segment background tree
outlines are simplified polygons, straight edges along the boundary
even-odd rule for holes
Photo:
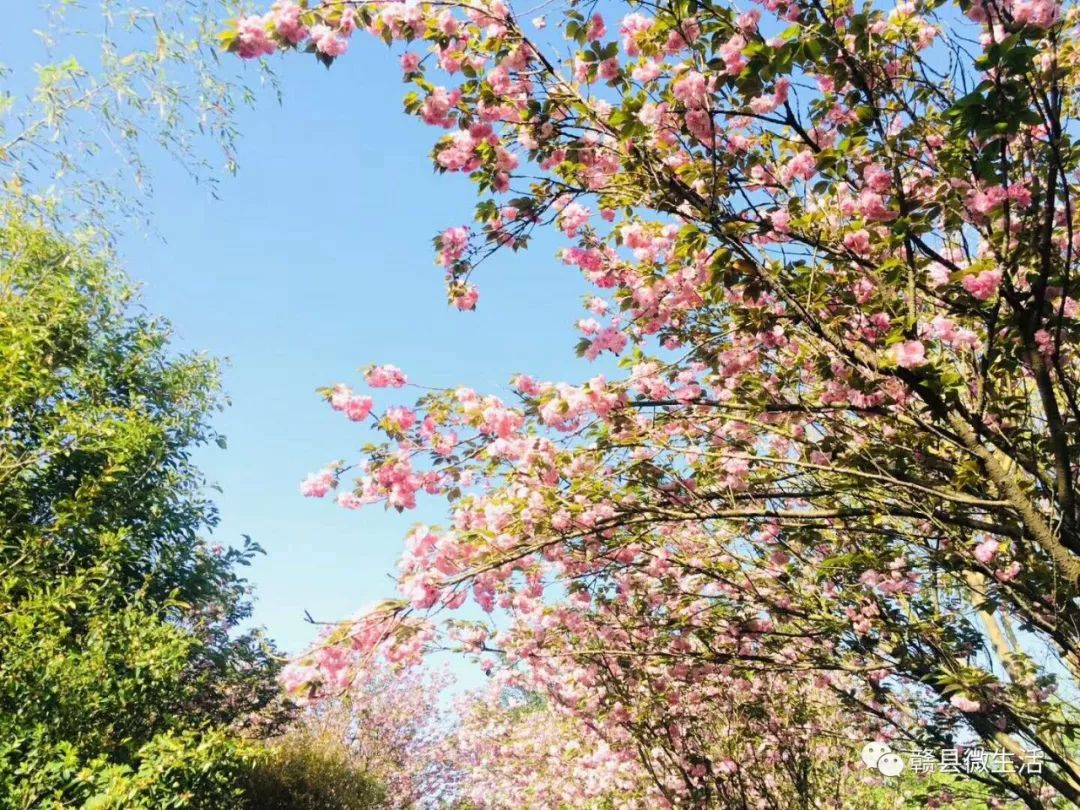
[[[678,705],[720,667],[753,681],[762,670],[800,678],[815,670],[858,719],[899,743],[936,750],[971,741],[1006,749],[1016,768],[971,777],[1033,808],[1080,801],[1080,768],[1075,757],[1080,539],[1078,528],[1076,187],[1077,7],[1048,0],[915,0],[887,8],[826,0],[769,0],[746,10],[704,0],[627,3],[610,22],[599,4],[569,3],[528,25],[502,0],[455,3],[276,3],[265,15],[241,17],[222,43],[245,59],[295,47],[329,64],[345,52],[356,30],[405,46],[406,110],[442,131],[432,154],[437,169],[469,174],[481,193],[473,227],[453,226],[434,241],[453,303],[465,310],[477,305],[472,269],[496,249],[525,247],[534,229],[553,224],[572,242],[559,256],[597,287],[578,326],[582,356],[616,355],[624,372],[575,385],[517,378],[517,406],[468,390],[436,392],[382,409],[343,385],[324,392],[334,408],[357,420],[375,419],[388,441],[365,455],[354,485],[341,464],[309,477],[303,491],[321,497],[345,480],[337,501],[349,509],[379,501],[406,510],[422,489],[450,499],[452,528],[414,531],[407,542],[400,581],[403,601],[342,627],[336,640],[362,650],[381,645],[402,660],[418,655],[437,635],[426,613],[474,601],[511,612],[514,627],[481,642],[507,664],[531,668],[549,693],[568,689],[600,722],[641,735],[649,703],[624,704],[612,691],[588,705],[580,672],[656,669],[651,695]],[[681,759],[687,780],[674,802],[717,794],[716,760]],[[379,366],[366,379],[376,387],[404,385],[401,372]]]
[[[297,716],[284,740],[286,747],[295,739],[317,741],[321,747],[340,748],[353,768],[386,791],[381,806],[393,810],[445,807],[457,799],[461,765],[449,742],[454,736],[457,719],[449,709],[447,691],[454,681],[445,670],[422,668],[402,669],[381,658],[356,659],[338,649],[335,674],[341,679],[333,684],[325,683],[322,693],[311,690],[306,696],[306,709]],[[298,684],[311,685],[310,674],[303,665],[289,665],[281,675],[285,689],[294,689]]]
[[[850,752],[862,743],[841,704],[812,689],[773,676],[754,685],[751,695],[738,680],[727,681],[728,690],[714,690],[708,683],[696,689],[699,711],[691,730],[719,766],[720,776],[715,785],[718,795],[698,801],[697,807],[711,802],[727,808],[842,808],[846,810],[885,810],[912,806],[949,807],[977,810],[997,806],[980,785],[951,775],[913,776],[907,773],[885,785],[860,763],[851,761]],[[458,722],[448,743],[461,773],[461,802],[473,808],[645,808],[663,806],[684,778],[679,772],[680,758],[669,756],[668,747],[660,739],[645,758],[628,743],[635,737],[622,728],[613,737],[606,726],[564,704],[511,684],[520,676],[503,669],[482,691],[462,696],[455,704]],[[674,791],[658,789],[657,780],[676,786]],[[708,760],[698,759],[697,767],[705,767]]]
[[[26,25],[25,35],[38,38],[38,50],[28,41],[4,59],[21,61],[0,66],[0,180],[5,198],[14,198],[65,233],[92,232],[99,241],[112,242],[121,227],[136,222],[141,228],[152,228],[147,202],[154,185],[154,158],[168,157],[214,195],[221,176],[237,167],[236,107],[253,103],[257,84],[274,84],[272,74],[262,69],[254,82],[250,72],[235,71],[215,53],[214,36],[222,20],[235,12],[239,4],[230,0],[105,0],[95,5],[47,0],[34,4],[34,14],[23,9],[14,19]]]
[[[212,440],[225,445],[206,420],[221,405],[216,362],[200,355],[177,355],[170,350],[168,325],[140,311],[132,286],[103,259],[48,232],[15,220],[0,226],[0,802],[5,807],[225,807],[235,802],[247,755],[232,733],[275,695],[273,650],[259,632],[230,633],[249,614],[248,587],[236,570],[261,550],[247,539],[241,549],[208,546],[202,535],[217,524],[217,512],[205,496],[205,480],[191,462],[191,450]]]

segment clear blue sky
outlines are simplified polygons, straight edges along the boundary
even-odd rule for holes
[[[303,54],[271,60],[284,88],[283,107],[268,92],[255,109],[241,113],[240,174],[222,181],[216,202],[165,158],[151,156],[156,192],[150,203],[160,238],[130,233],[118,245],[128,272],[143,284],[146,306],[172,320],[181,346],[229,358],[224,383],[233,405],[216,422],[228,439],[228,450],[207,449],[197,457],[210,478],[221,486],[219,542],[234,543],[246,532],[267,549],[250,574],[257,588],[256,618],[286,650],[298,651],[313,637],[303,611],[319,619],[343,618],[379,598],[393,595],[392,574],[403,536],[414,521],[441,522],[446,506],[429,498],[417,512],[399,515],[376,506],[354,513],[298,494],[299,479],[334,458],[349,458],[371,436],[333,411],[313,392],[316,387],[341,381],[363,387],[357,369],[369,362],[394,362],[420,384],[443,386],[465,384],[485,392],[508,394],[507,381],[514,372],[525,371],[543,379],[585,379],[598,371],[572,355],[584,283],[555,258],[556,239],[540,240],[528,253],[504,255],[481,268],[479,311],[463,314],[446,306],[441,269],[433,264],[431,237],[448,226],[467,223],[476,192],[464,178],[434,175],[427,155],[438,133],[401,112],[402,82],[396,56],[375,40],[361,36],[330,72]],[[14,15],[0,39],[5,64],[14,66],[29,56],[31,16]]]

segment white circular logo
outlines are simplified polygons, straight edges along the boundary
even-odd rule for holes
[[[900,755],[891,752],[883,755],[877,762],[877,768],[885,777],[893,777],[897,776],[904,770],[905,764]]]
[[[879,741],[871,741],[864,746],[861,752],[861,759],[867,767],[874,768],[887,777],[896,777],[904,770],[905,764],[901,756],[893,752],[887,744]]]
[[[878,761],[882,756],[890,751],[889,746],[884,743],[876,741],[871,741],[864,746],[861,753],[861,758],[865,765],[870,768],[876,767]]]

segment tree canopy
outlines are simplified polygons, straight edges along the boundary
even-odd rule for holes
[[[703,696],[737,678],[752,695],[769,678],[811,683],[847,706],[852,736],[871,734],[915,750],[978,744],[1004,749],[1015,768],[972,775],[994,794],[1035,808],[1080,801],[1080,766],[1075,758],[1080,515],[1078,511],[1077,222],[1077,6],[1046,0],[906,0],[889,7],[827,0],[766,0],[743,7],[707,0],[663,0],[619,6],[571,2],[529,22],[503,2],[297,3],[280,0],[262,15],[241,17],[223,36],[223,45],[245,59],[296,49],[332,65],[363,32],[401,48],[406,111],[436,129],[434,168],[468,175],[480,192],[470,225],[451,226],[434,240],[452,302],[465,311],[479,305],[478,266],[496,251],[525,249],[537,228],[557,227],[568,241],[558,257],[596,287],[577,328],[579,355],[617,358],[619,371],[575,383],[516,377],[512,399],[461,388],[396,398],[407,377],[394,367],[372,366],[365,377],[378,399],[341,384],[323,391],[333,409],[383,430],[385,442],[308,477],[302,490],[352,509],[379,502],[406,511],[424,491],[449,500],[448,525],[413,529],[401,558],[400,599],[347,624],[289,672],[293,685],[312,694],[347,683],[352,662],[377,648],[404,662],[449,638],[520,677],[644,765],[664,803],[675,806],[768,806],[769,793],[749,784],[699,728]],[[510,614],[510,628],[438,617],[469,601]],[[792,717],[781,708],[761,744],[779,753]]]
[[[207,423],[221,403],[216,362],[202,355],[181,355],[170,349],[168,324],[141,311],[132,285],[103,258],[46,230],[13,219],[0,226],[0,792],[4,807],[220,808],[234,803],[248,756],[235,737],[250,716],[276,696],[274,652],[258,631],[235,632],[250,612],[247,585],[237,571],[261,550],[248,540],[238,549],[209,544],[204,537],[218,520],[190,454],[198,445],[223,440]]]

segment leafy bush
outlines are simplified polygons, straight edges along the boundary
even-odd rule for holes
[[[274,697],[276,665],[258,632],[237,636],[230,630],[250,613],[246,582],[236,574],[260,549],[250,541],[240,549],[209,548],[200,534],[217,524],[215,508],[204,496],[204,479],[191,462],[192,447],[220,439],[208,426],[206,417],[220,405],[217,368],[212,359],[170,353],[168,326],[138,310],[132,286],[104,261],[53,234],[18,223],[0,224],[0,807],[221,808],[235,806],[239,773],[247,767],[246,746],[225,733]]]
[[[77,806],[89,810],[153,810],[182,807],[186,810],[220,810],[237,806],[242,794],[242,777],[253,760],[253,748],[220,731],[165,732],[155,736],[135,753],[130,763],[118,763],[103,754],[87,758],[78,746],[68,741],[55,741],[50,729],[42,727],[25,739],[7,743],[1,753],[8,761],[10,779],[3,786],[4,808],[68,808]]]

